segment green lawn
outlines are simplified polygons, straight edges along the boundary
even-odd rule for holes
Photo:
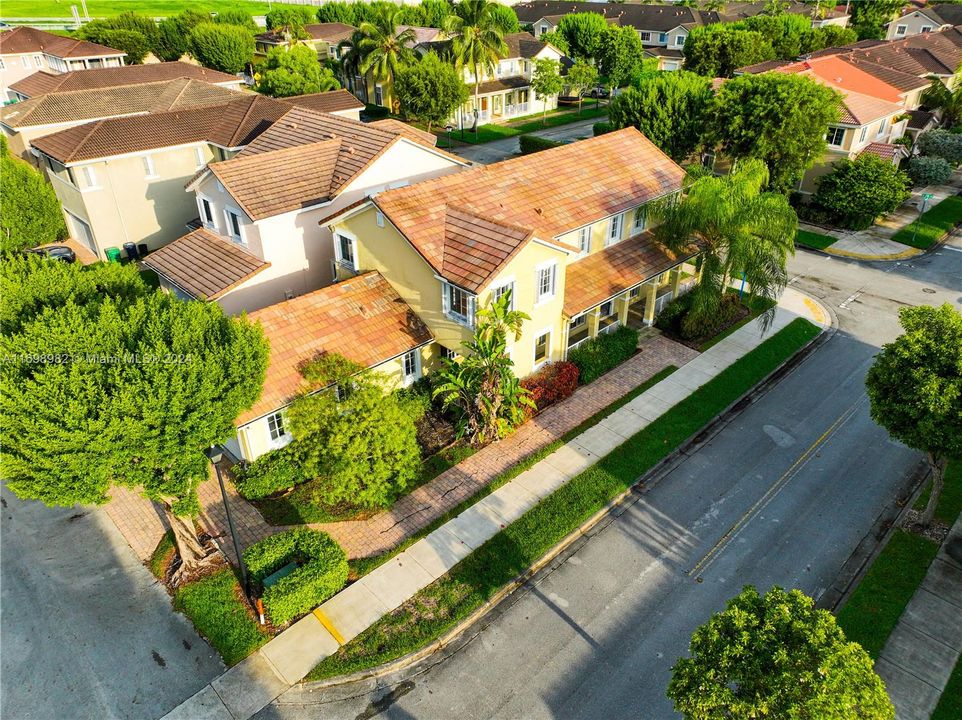
[[[935,514],[936,519],[950,526],[962,512],[962,461],[957,461],[949,464],[946,470],[943,490]],[[919,497],[913,507],[917,510],[924,510],[931,491],[931,483],[929,483]]]
[[[381,619],[311,671],[307,680],[316,680],[368,668],[397,658],[435,639],[478,608],[496,592],[536,562],[548,550],[614,498],[635,483],[637,479],[820,333],[817,327],[799,318],[742,358],[598,462],[552,494],[402,606]]]
[[[175,552],[175,548],[173,532],[168,530],[161,539],[147,563],[148,567],[154,576],[161,580],[164,580],[164,574]]]
[[[962,222],[962,197],[956,196],[950,196],[928,210],[918,219],[900,230],[891,237],[894,241],[920,249],[927,249],[937,242],[956,225]]]
[[[796,237],[796,244],[816,249],[823,250],[837,241],[837,238],[827,235],[798,229]]]
[[[839,624],[849,639],[860,643],[873,658],[877,658],[888,638],[925,575],[938,550],[937,543],[917,535],[898,529],[870,567],[855,590],[837,614]],[[945,488],[935,515],[944,522],[952,523],[962,510],[962,462],[954,461],[946,474]]]
[[[530,120],[515,124],[507,125],[489,124],[479,126],[477,134],[466,129],[462,135],[460,131],[456,130],[451,133],[452,138],[471,144],[480,144],[546,129],[585,120],[599,118],[607,115],[607,106],[602,106],[598,108],[590,107],[586,104],[581,113],[567,109],[550,112],[543,123],[540,115],[532,115]]]
[[[192,622],[197,630],[218,652],[228,666],[235,664],[267,642],[269,635],[259,624],[243,601],[239,584],[230,569],[224,569],[200,580],[178,588],[174,596],[174,607],[185,614]]]
[[[103,17],[117,15],[124,12],[134,12],[154,17],[174,15],[187,8],[201,11],[216,12],[228,9],[243,9],[254,15],[265,15],[269,8],[269,2],[254,2],[243,0],[87,0],[87,9],[91,17]],[[4,0],[0,6],[0,18],[72,18],[71,5],[77,5],[78,11],[82,12],[80,0]]]
[[[962,658],[957,662],[952,674],[936,708],[933,713],[930,720],[959,720],[962,716]]]

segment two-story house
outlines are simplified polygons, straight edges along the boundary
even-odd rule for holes
[[[894,20],[886,24],[886,40],[895,40],[914,36],[925,33],[942,31],[962,23],[962,5],[951,3],[944,3],[918,7],[914,7],[904,13]]]
[[[8,86],[38,71],[56,73],[95,68],[118,67],[123,65],[126,55],[123,51],[82,40],[55,35],[27,26],[18,26],[0,33],[0,100],[16,99],[8,95]]]
[[[319,61],[340,59],[340,43],[350,38],[356,27],[343,23],[314,23],[304,25],[304,32],[309,37],[294,42],[312,47],[317,53]],[[290,41],[289,37],[283,32],[275,30],[255,35],[255,56],[265,57],[271,49],[288,45]]]
[[[182,297],[217,301],[228,313],[256,310],[321,288],[334,282],[334,254],[330,231],[317,224],[319,219],[379,191],[463,170],[468,162],[435,148],[436,137],[391,119],[370,124],[294,107],[232,159],[210,163],[186,185],[195,194],[201,227],[149,255],[144,262],[159,274],[162,286]]]

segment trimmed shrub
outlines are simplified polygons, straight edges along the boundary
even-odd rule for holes
[[[832,172],[819,178],[817,182],[817,190],[812,199],[813,204],[831,213],[834,218],[834,224],[847,229],[860,230],[870,227],[879,216],[895,211],[910,195],[908,189],[910,181],[907,175],[898,169],[890,162],[870,154],[861,154],[854,161],[844,158],[834,163]]]
[[[267,577],[292,561],[297,563],[298,568],[269,587],[263,588],[262,597],[267,612],[273,624],[281,625],[309,611],[335,594],[345,585],[348,577],[348,566],[346,553],[327,533],[306,528],[298,528],[273,535],[252,545],[243,552],[243,558],[253,582],[260,587]]]
[[[922,155],[927,156],[941,157],[954,166],[962,164],[962,136],[943,129],[936,129],[921,134],[917,140],[916,146]]]
[[[613,131],[617,128],[610,122],[605,121],[601,122],[593,124],[593,135],[596,137]]]
[[[295,443],[291,443],[283,448],[269,452],[259,457],[246,467],[237,466],[233,467],[234,484],[239,494],[249,500],[257,500],[292,487],[307,480],[296,452]]]
[[[638,330],[621,325],[615,332],[598,336],[571,351],[568,360],[578,368],[581,384],[588,384],[626,360],[634,354],[637,348],[638,338]]]
[[[543,410],[553,404],[570,396],[578,386],[579,371],[576,365],[567,361],[560,361],[547,364],[535,373],[521,380],[521,386],[530,392],[530,396],[535,405],[530,414]]]
[[[0,252],[9,252],[63,240],[68,235],[59,201],[50,183],[28,163],[10,154],[6,138],[0,135],[0,195],[3,201],[0,207]],[[9,310],[12,295],[8,292],[5,298],[5,310]]]
[[[228,24],[205,22],[194,27],[189,36],[189,46],[191,54],[203,65],[212,69],[231,74],[239,73],[252,59],[255,45],[252,32],[246,27]]]
[[[389,108],[374,104],[367,104],[362,112],[366,119],[374,120],[384,118],[388,116],[390,112]]]
[[[907,172],[915,187],[925,187],[931,185],[939,185],[947,183],[951,177],[953,170],[949,162],[941,157],[920,156],[911,158],[908,164]]]
[[[525,155],[560,146],[566,144],[564,143],[533,135],[521,135],[519,139],[520,149],[521,154]]]

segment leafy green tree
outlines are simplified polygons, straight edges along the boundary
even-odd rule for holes
[[[60,205],[53,188],[38,171],[24,161],[11,155],[5,136],[0,136],[0,229],[0,252],[9,252],[64,240],[68,235]],[[5,297],[1,306],[9,300]]]
[[[897,17],[905,5],[903,0],[865,0],[850,3],[850,26],[857,32],[859,40],[866,39],[883,39],[885,35],[885,25]]]
[[[420,61],[400,70],[395,79],[395,92],[400,104],[401,112],[406,116],[410,116],[426,124],[429,133],[433,125],[445,123],[467,99],[468,93],[462,77],[451,65],[440,60],[434,52],[429,52]]]
[[[362,4],[354,2],[350,3],[333,1],[324,3],[317,8],[316,17],[318,22],[323,23],[342,23],[350,25],[356,25],[360,22],[355,13],[354,6]]]
[[[275,47],[270,50],[264,63],[260,66],[259,73],[258,91],[274,97],[283,97],[328,91],[338,89],[340,85],[329,68],[322,67],[318,61],[317,54],[313,48],[303,45],[296,45],[292,47]]]
[[[611,101],[609,109],[609,121],[617,128],[635,126],[662,150],[678,163],[685,160],[702,145],[711,123],[714,96],[710,79],[681,70],[672,72],[659,72],[641,79],[637,88],[629,87]]]
[[[570,47],[566,38],[556,29],[540,35],[539,40],[550,45],[565,55],[571,55]]]
[[[783,13],[776,16],[761,14],[747,19],[738,25],[752,31],[760,33],[772,46],[777,58],[787,60],[796,58],[801,54],[803,44],[813,44],[815,32],[811,25],[811,19],[807,16]]]
[[[932,522],[944,484],[944,473],[948,458],[962,458],[962,315],[947,303],[938,308],[927,306],[901,308],[899,315],[904,332],[894,341],[883,346],[866,378],[866,386],[873,420],[886,429],[892,437],[910,447],[926,454],[932,472],[932,489],[920,523],[927,528]]]
[[[512,7],[495,2],[493,5],[493,14],[495,23],[501,30],[503,34],[507,34],[520,32],[520,25],[516,13]],[[458,3],[455,7],[455,12],[457,12],[462,3]]]
[[[560,75],[560,65],[558,61],[550,58],[542,58],[535,61],[534,69],[532,75],[531,85],[537,99],[541,100],[543,105],[543,125],[546,121],[547,105],[550,98],[559,94],[564,86],[564,82]]]
[[[239,25],[221,24],[206,22],[197,25],[189,34],[189,44],[192,55],[204,66],[223,72],[233,74],[240,73],[252,59],[254,50],[254,37],[248,29]]]
[[[928,108],[940,111],[940,117],[942,125],[947,128],[952,128],[962,120],[962,86],[957,82],[961,79],[957,77],[955,90],[951,91],[937,78],[933,78],[930,87],[925,90],[921,97],[922,103]]]
[[[656,238],[673,252],[682,253],[696,245],[702,249],[701,280],[691,292],[691,306],[682,328],[692,336],[698,335],[701,328],[708,327],[721,308],[730,280],[740,277],[747,282],[749,301],[757,297],[776,300],[787,283],[787,256],[794,254],[794,240],[797,228],[797,216],[783,194],[764,191],[769,181],[767,167],[759,160],[746,160],[739,163],[730,175],[719,177],[708,175],[695,180],[683,196],[656,203],[651,212],[662,221],[654,230]]]
[[[311,363],[303,370],[309,388],[290,406],[288,413],[292,434],[301,449],[303,468],[308,477],[320,478],[320,497],[328,506],[343,503],[364,507],[378,507],[390,504],[404,488],[418,476],[421,466],[420,453],[416,438],[414,406],[397,393],[386,392],[386,378],[337,355],[325,355]]]
[[[291,34],[295,39],[305,39],[307,35],[304,30],[304,26],[315,21],[317,12],[309,6],[279,4],[268,12],[265,18],[268,31],[284,31]]]
[[[725,607],[696,629],[690,644],[690,657],[679,659],[673,668],[667,695],[687,720],[778,718],[817,718],[821,720],[893,720],[895,713],[882,681],[874,670],[872,660],[859,644],[847,641],[831,612],[815,609],[813,600],[797,590],[786,591],[775,586],[762,597],[754,587],[748,586]]]
[[[448,17],[444,28],[452,39],[452,51],[456,66],[459,70],[470,69],[474,78],[474,87],[475,109],[480,108],[479,98],[482,73],[493,73],[500,59],[507,55],[508,50],[498,15],[497,4],[488,0],[463,0],[458,5],[458,12]]]
[[[396,74],[400,69],[414,60],[413,46],[416,40],[413,29],[409,28],[399,32],[400,6],[387,5],[381,8],[373,20],[363,22],[359,28],[361,36],[357,45],[361,56],[360,69],[362,73],[372,72],[377,79],[388,81],[393,85]]]
[[[844,157],[833,164],[834,171],[817,179],[817,190],[812,200],[815,205],[824,209],[834,216],[836,224],[851,229],[863,229],[872,225],[879,216],[895,211],[910,195],[908,188],[911,183],[907,175],[889,161],[867,153],[859,156],[853,161]]]
[[[189,35],[195,26],[203,22],[210,22],[209,14],[190,9],[186,9],[174,17],[167,18],[158,23],[158,33],[153,52],[159,58],[164,61],[177,61],[190,50],[189,41]]]
[[[216,303],[184,302],[160,291],[127,299],[104,298],[80,305],[70,300],[27,321],[15,332],[0,336],[3,356],[20,360],[0,365],[5,391],[0,399],[0,426],[5,440],[0,460],[9,488],[21,498],[39,500],[50,506],[107,502],[112,485],[132,488],[165,507],[183,563],[178,573],[188,573],[206,561],[206,552],[198,540],[194,520],[200,510],[196,489],[209,475],[204,450],[231,437],[236,431],[232,423],[259,395],[267,363],[267,346],[260,330],[242,318],[229,318]]]
[[[608,26],[605,33],[602,37],[600,53],[599,68],[602,74],[607,77],[609,84],[614,88],[623,87],[636,75],[642,66],[644,58],[644,49],[637,31],[632,26]]]
[[[251,14],[239,8],[230,8],[214,15],[212,19],[213,23],[244,27],[253,34],[259,31],[259,29]]]
[[[599,14],[590,12],[574,13],[563,16],[559,22],[555,31],[564,38],[571,55],[576,58],[596,60],[600,57],[605,35],[609,26],[604,17]]]
[[[127,53],[126,62],[130,64],[141,64],[148,53],[155,51],[159,38],[158,26],[153,19],[130,12],[125,12],[113,17],[97,19],[82,25],[76,35],[82,39],[116,48]]]
[[[807,169],[823,156],[826,146],[826,128],[838,119],[840,98],[837,92],[806,77],[779,73],[738,76],[725,82],[717,92],[712,136],[723,152],[734,159],[758,158],[768,164],[771,186],[785,192],[794,187]]]
[[[760,33],[730,24],[720,24],[693,27],[685,42],[685,68],[692,72],[710,77],[731,77],[738,68],[774,59],[776,55],[771,43]]]
[[[816,29],[814,37],[810,45],[803,45],[802,52],[807,53],[830,47],[840,47],[857,42],[858,38],[857,32],[853,29],[849,27],[843,27],[835,25],[827,25]]]
[[[596,86],[598,79],[598,71],[592,64],[584,60],[577,60],[569,69],[567,74],[564,79],[565,83],[578,97],[579,109],[580,114],[584,93]]]
[[[513,371],[513,363],[508,352],[507,341],[509,333],[520,339],[522,323],[531,319],[526,313],[511,309],[510,290],[483,310],[478,311],[476,327],[472,339],[462,344],[467,352],[461,361],[445,359],[441,368],[437,371],[438,381],[433,395],[440,398],[445,408],[454,408],[459,414],[458,428],[460,436],[467,436],[472,442],[483,443],[504,437],[525,419],[526,410],[534,407],[527,390],[521,386]]]
[[[121,29],[107,30],[100,33],[97,42],[122,51],[126,53],[125,62],[129,64],[142,64],[147,56],[152,50],[151,40],[138,31]]]
[[[406,6],[416,8],[420,13],[421,19],[418,24],[426,27],[443,28],[446,18],[454,12],[452,5],[448,0],[422,0],[422,2],[415,6]]]
[[[941,129],[936,129],[921,134],[916,143],[918,151],[923,155],[943,158],[953,166],[957,166],[962,163],[962,134],[954,133]]]
[[[908,165],[907,173],[914,187],[925,187],[931,185],[940,185],[948,183],[953,173],[953,167],[943,158],[939,157],[917,156],[911,158]]]

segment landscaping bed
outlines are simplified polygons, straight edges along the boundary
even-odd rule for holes
[[[927,249],[939,241],[956,226],[962,222],[962,197],[956,196],[950,196],[928,210],[917,219],[894,234],[891,239],[896,242],[923,250]]]
[[[731,290],[725,298],[718,316],[718,320],[712,327],[693,335],[685,330],[684,321],[691,303],[692,296],[687,294],[675,299],[658,315],[655,324],[666,336],[702,353],[744,325],[770,310],[777,304],[774,300],[758,297],[750,299],[747,295],[741,299],[737,291]]]
[[[392,613],[385,616],[315,668],[305,679],[318,680],[373,667],[400,657],[425,645],[456,625],[533,564],[563,538],[637,481],[638,477],[648,471],[819,334],[819,328],[805,320],[797,319],[686,398],[586,471],[577,476],[480,547],[451,570]]]

